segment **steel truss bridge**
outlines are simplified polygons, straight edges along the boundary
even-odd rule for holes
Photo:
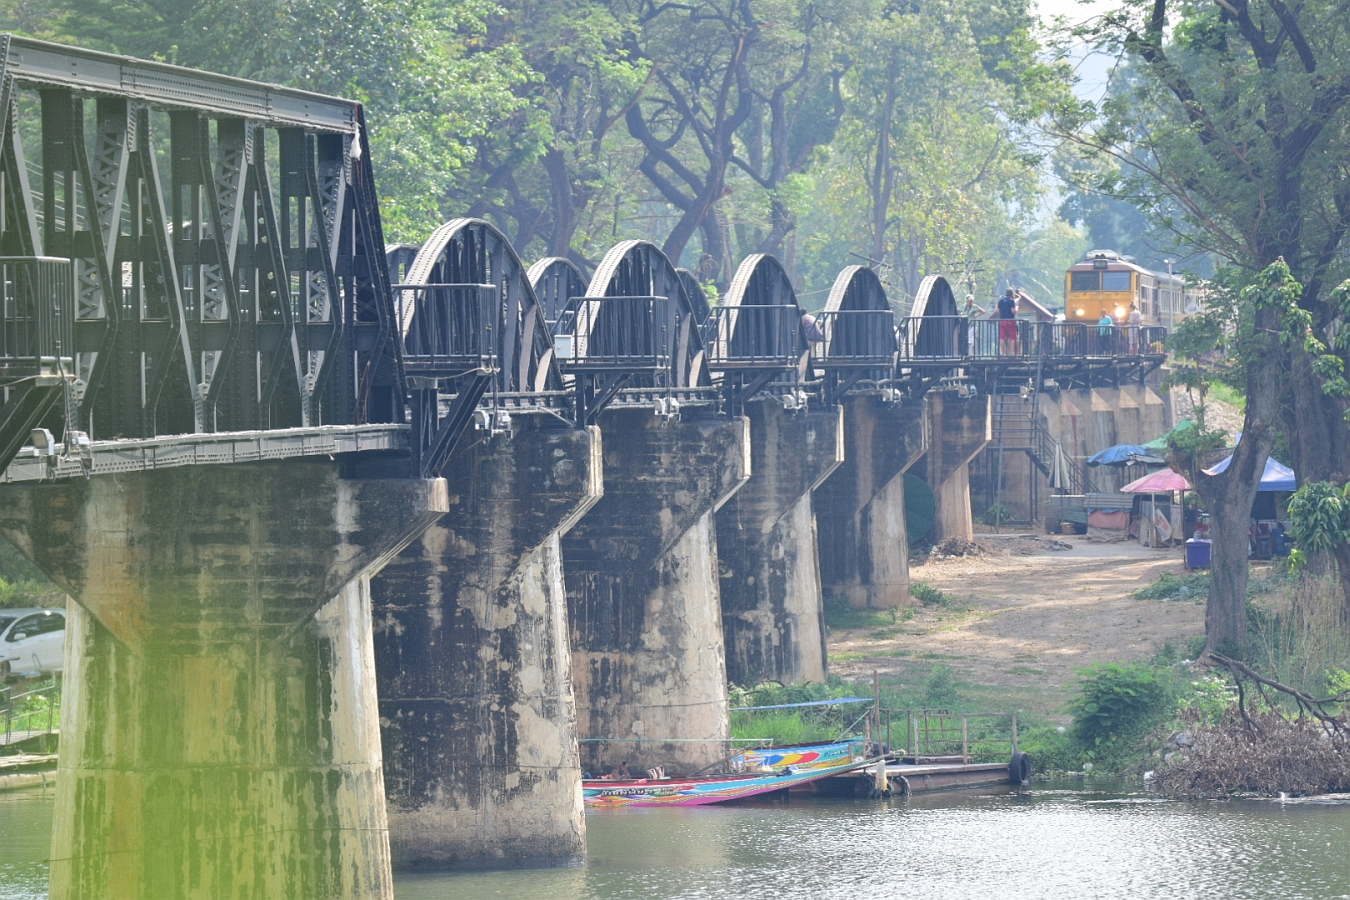
[[[481,219],[448,221],[419,245],[385,245],[362,106],[352,101],[5,35],[0,57],[0,481],[328,454],[356,454],[387,471],[436,476],[466,431],[509,432],[513,414],[546,414],[562,427],[591,425],[608,406],[645,406],[666,418],[697,410],[736,414],[752,396],[770,394],[790,408],[837,403],[849,393],[872,392],[904,404],[944,381],[964,391],[1054,390],[1140,380],[1163,363],[1164,329],[1104,333],[1096,325],[1017,323],[1015,338],[994,322],[962,319],[946,278],[927,277],[909,317],[896,318],[881,283],[870,269],[852,265],[838,275],[824,309],[807,320],[782,264],[767,254],[747,257],[714,307],[696,280],[647,241],[626,241],[610,249],[589,279],[565,258],[542,259],[527,267],[500,231]]]

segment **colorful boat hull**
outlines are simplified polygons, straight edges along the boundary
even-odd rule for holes
[[[681,778],[610,780],[583,780],[583,799],[588,808],[695,806],[726,802],[792,788],[862,768],[879,761],[862,757],[862,742],[841,742],[836,744],[748,751],[732,760],[742,771],[716,775]],[[797,758],[800,764],[790,762],[767,771],[754,771],[761,764],[775,759],[784,760]]]

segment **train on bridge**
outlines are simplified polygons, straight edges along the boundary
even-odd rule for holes
[[[1082,261],[1070,267],[1065,274],[1065,319],[1069,322],[1097,322],[1104,311],[1117,323],[1126,323],[1131,303],[1140,311],[1143,324],[1171,328],[1199,310],[1203,300],[1203,288],[1174,273],[1153,271],[1137,264],[1133,257],[1124,256],[1112,250],[1090,250]]]

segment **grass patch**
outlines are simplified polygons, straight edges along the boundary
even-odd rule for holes
[[[883,610],[868,608],[854,608],[846,601],[839,598],[829,598],[824,603],[824,620],[827,628],[848,630],[868,628],[882,628],[896,625],[900,620],[900,610],[896,609]]]
[[[964,608],[956,598],[937,589],[922,581],[916,581],[911,584],[910,591],[911,595],[918,599],[923,606],[930,607],[938,607],[953,610],[959,610]]]
[[[1138,589],[1131,594],[1133,598],[1145,600],[1189,600],[1202,603],[1207,597],[1210,581],[1209,572],[1202,572],[1179,576],[1164,571],[1154,583]]]

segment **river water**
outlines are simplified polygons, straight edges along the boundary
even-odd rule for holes
[[[619,810],[589,815],[590,860],[574,868],[396,878],[397,900],[484,900],[498,897],[537,900],[608,900],[826,898],[845,900],[981,900],[985,898],[1222,898],[1226,900],[1249,898],[1350,898],[1350,801],[1188,803],[1162,802],[1133,787],[1107,780],[1036,782],[1029,791],[983,790],[924,795],[905,801],[795,800],[790,804],[687,809]],[[0,900],[44,899],[52,806],[50,792],[0,793]]]

